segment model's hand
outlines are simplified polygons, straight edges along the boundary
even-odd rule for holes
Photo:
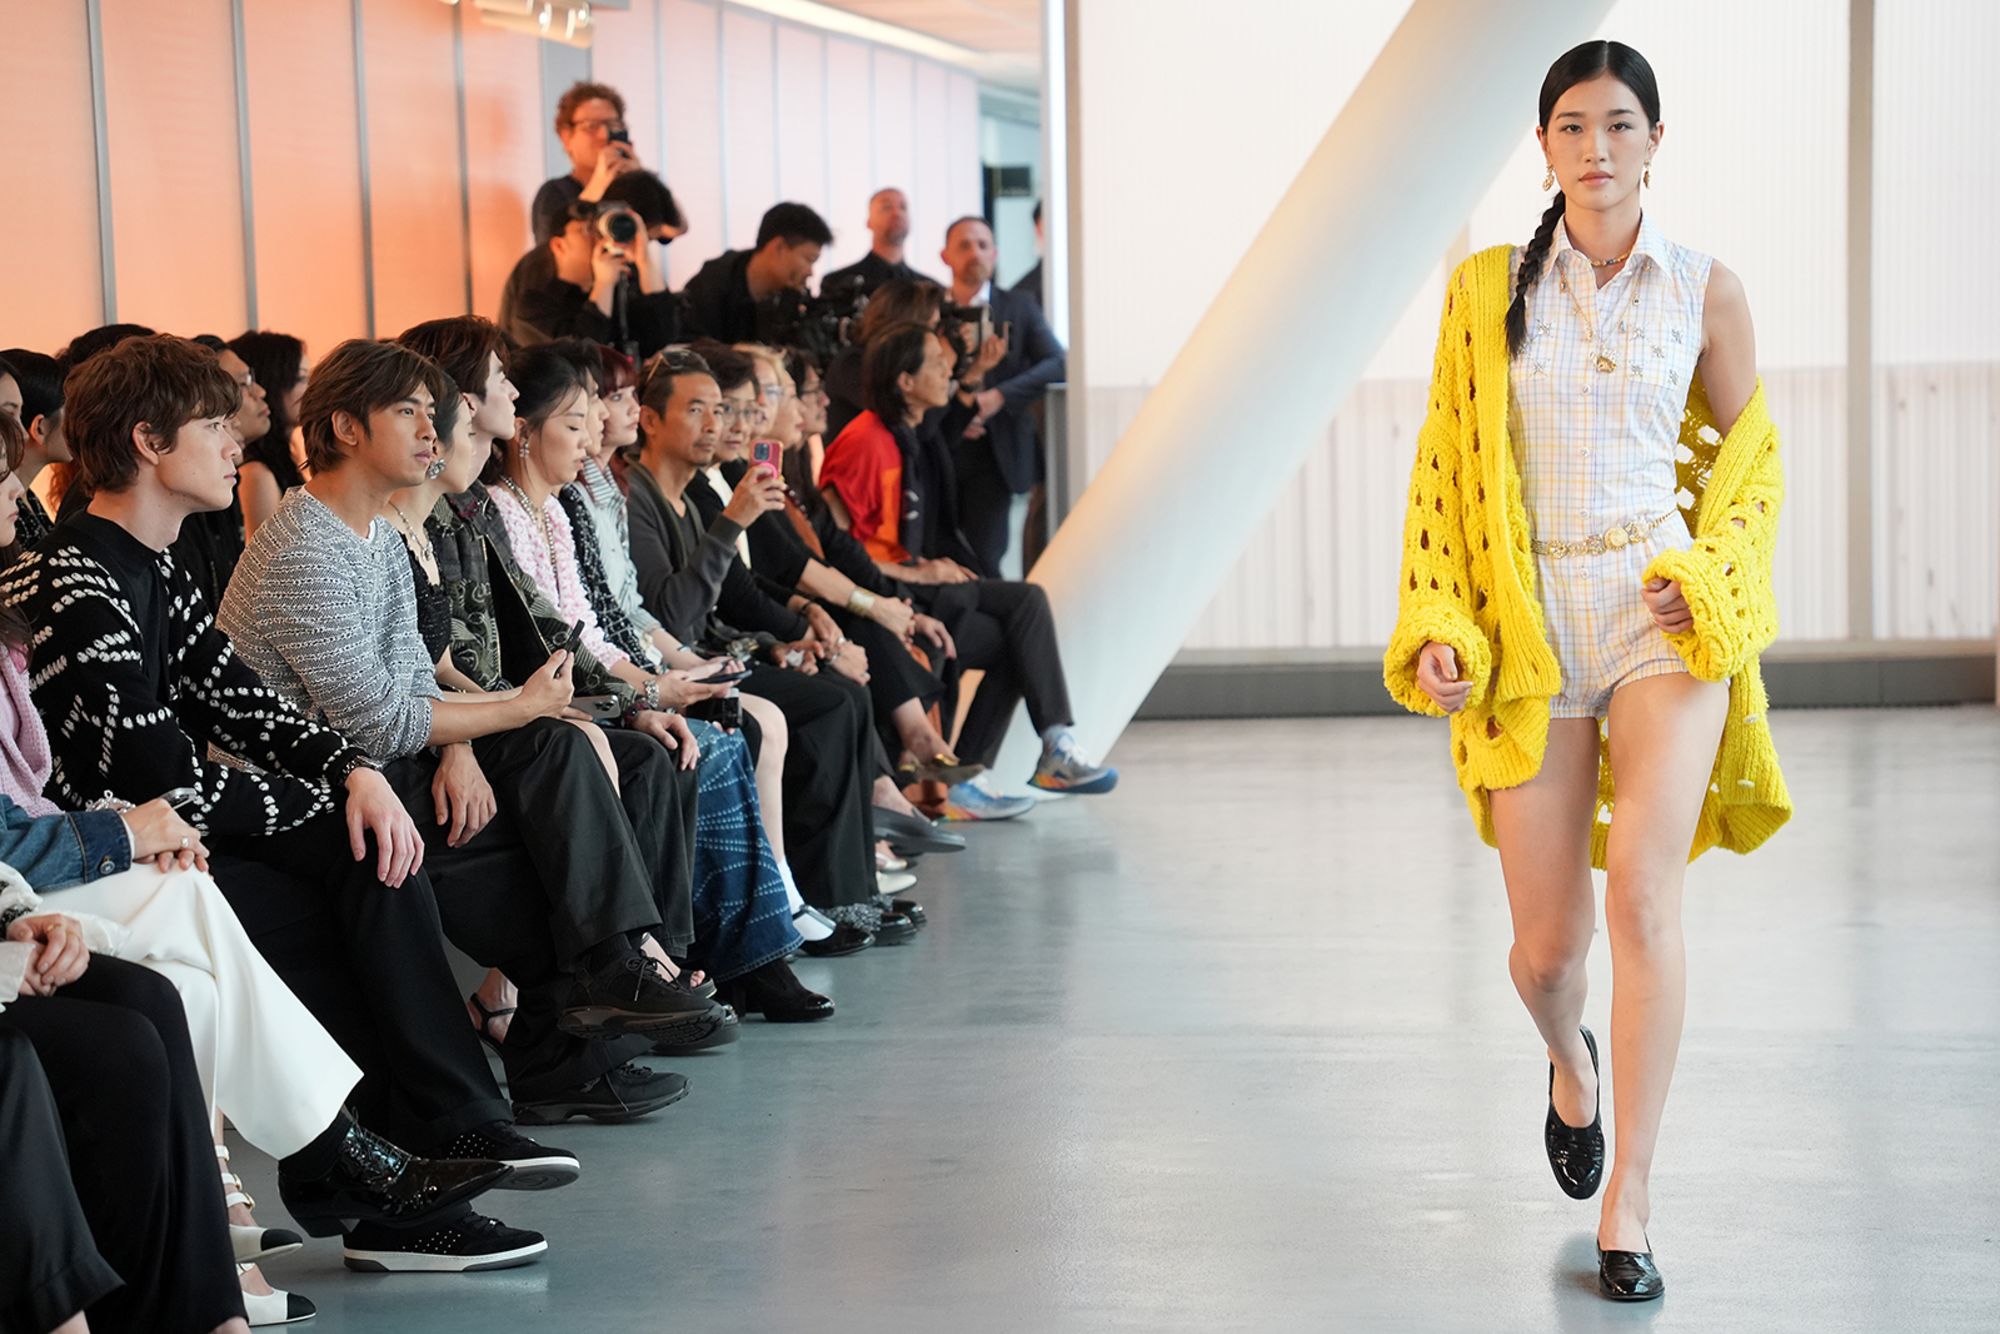
[[[574,695],[572,671],[574,659],[568,651],[559,649],[547,661],[523,686],[518,699],[526,711],[526,718],[558,717],[569,707]]]
[[[345,810],[352,855],[357,862],[366,858],[366,836],[373,833],[377,846],[377,875],[382,884],[397,888],[422,867],[423,843],[413,820],[381,773],[369,767],[355,768],[346,781],[347,800]]]
[[[448,847],[461,847],[480,832],[497,813],[497,800],[469,743],[459,742],[441,747],[440,763],[433,780],[432,791],[437,823],[441,826],[449,824]]]
[[[724,510],[725,516],[742,527],[747,527],[765,513],[782,509],[785,503],[784,485],[780,476],[765,465],[753,465],[736,485]]]
[[[1692,614],[1678,582],[1656,578],[1646,582],[1643,586],[1642,597],[1656,624],[1664,632],[1670,634],[1683,633],[1693,628]]]
[[[714,684],[692,677],[686,670],[674,669],[661,674],[656,678],[659,683],[659,699],[661,706],[669,708],[682,708],[705,700],[724,697],[735,687],[730,684]]]
[[[1447,713],[1455,713],[1463,707],[1471,689],[1471,683],[1461,679],[1454,649],[1445,644],[1434,641],[1426,643],[1418,658],[1417,684],[1431,700]]]
[[[829,667],[858,684],[866,685],[869,680],[866,653],[860,646],[850,641],[846,641],[828,657]]]
[[[789,644],[781,643],[773,646],[769,653],[772,663],[809,675],[816,674],[818,667],[818,645],[810,639],[803,639]],[[797,661],[787,661],[796,655]]]
[[[20,917],[8,926],[5,937],[10,941],[34,944],[35,948],[21,983],[21,994],[28,996],[46,996],[80,977],[88,967],[89,953],[78,924],[66,915],[50,913]]]
[[[918,613],[913,616],[912,637],[924,639],[941,649],[946,659],[956,659],[955,643],[946,626],[939,620],[926,614]]]
[[[698,764],[700,753],[699,746],[685,720],[680,715],[654,710],[643,710],[634,717],[633,726],[638,730],[653,737],[675,754],[677,768],[690,771]]]
[[[807,601],[800,609],[801,614],[808,623],[810,637],[827,646],[835,646],[845,641],[845,636],[826,609],[815,602]]]
[[[910,603],[901,599],[878,596],[870,609],[869,617],[900,639],[907,641],[912,634],[915,617],[914,610]]]
[[[208,852],[197,831],[163,800],[155,799],[121,814],[131,837],[133,865],[150,860],[161,872],[193,868],[206,871]]]

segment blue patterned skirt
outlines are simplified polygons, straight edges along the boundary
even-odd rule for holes
[[[697,769],[699,786],[692,914],[696,938],[689,962],[723,983],[786,956],[803,944],[793,926],[788,898],[762,824],[751,759],[745,739],[703,721],[688,720],[701,751]]]

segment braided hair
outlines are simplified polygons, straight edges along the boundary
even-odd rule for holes
[[[1636,96],[1651,127],[1660,122],[1660,102],[1656,77],[1649,63],[1639,52],[1621,42],[1598,40],[1580,44],[1561,56],[1547,71],[1538,99],[1538,126],[1545,132],[1557,101],[1572,87],[1609,73]],[[1526,339],[1527,295],[1539,279],[1552,244],[1554,228],[1565,212],[1565,194],[1558,190],[1530,242],[1521,255],[1513,296],[1504,321],[1510,358],[1518,354]]]

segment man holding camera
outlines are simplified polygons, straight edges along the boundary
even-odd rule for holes
[[[1066,357],[1036,302],[1018,293],[995,289],[992,282],[997,256],[992,230],[983,217],[969,216],[954,221],[947,230],[942,258],[953,274],[946,320],[967,318],[972,308],[986,307],[992,329],[1008,339],[1006,356],[984,376],[975,395],[977,414],[956,448],[960,526],[989,577],[998,577],[1010,542],[1010,514],[1014,495],[1026,494],[1043,481],[1044,466],[1032,411],[1050,385],[1064,378]]]
[[[607,85],[586,81],[573,84],[558,101],[554,128],[573,165],[570,173],[546,181],[538,191],[531,209],[535,245],[544,246],[564,230],[574,204],[600,202],[613,181],[626,173],[642,169],[624,122],[625,106],[621,94]],[[676,235],[685,227],[677,217],[673,221]]]
[[[498,322],[520,344],[531,345],[577,336],[610,345],[638,360],[681,338],[679,300],[668,290],[663,265],[655,259],[650,242],[671,240],[678,212],[668,188],[653,173],[637,170],[623,173],[610,183],[599,202],[576,204],[566,225],[546,244],[533,249],[517,263],[502,292]]]
[[[707,262],[683,289],[684,314],[689,337],[705,336],[724,343],[781,341],[766,332],[788,322],[780,304],[788,301],[798,308],[807,302],[807,285],[823,248],[833,240],[830,228],[815,210],[804,204],[787,202],[775,205],[763,215],[753,249],[729,251]]]

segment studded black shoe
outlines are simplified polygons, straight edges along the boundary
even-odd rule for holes
[[[1638,1252],[1598,1249],[1599,1266],[1598,1281],[1600,1294],[1608,1300],[1631,1302],[1651,1301],[1664,1295],[1665,1284],[1650,1251]]]
[[[1601,1124],[1601,1082],[1592,1121],[1586,1128],[1571,1127],[1559,1117],[1553,1101],[1554,1065],[1550,1064],[1550,1100],[1544,1127],[1545,1146],[1551,1167],[1561,1189],[1572,1198],[1582,1200],[1594,1196],[1601,1182],[1605,1158],[1605,1142]],[[1590,1053],[1594,1073],[1598,1071],[1598,1054],[1593,1035],[1587,1027],[1580,1032]]]

